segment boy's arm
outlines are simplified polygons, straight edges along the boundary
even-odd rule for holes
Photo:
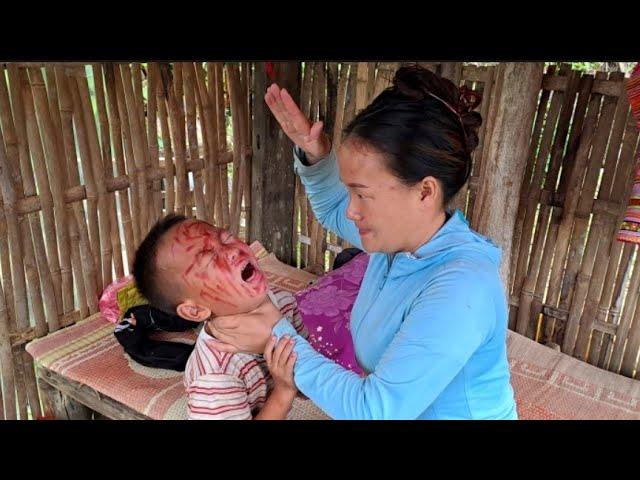
[[[288,393],[275,388],[268,397],[263,407],[260,411],[254,418],[254,420],[284,420],[291,409],[294,397]]]
[[[252,417],[245,384],[237,377],[225,374],[207,374],[199,377],[188,386],[186,390],[188,397],[188,419],[193,420],[248,420]]]
[[[187,388],[188,400],[188,419],[193,420],[254,420],[278,420],[285,419],[292,405],[293,397],[277,389],[273,390],[266,400],[264,405],[258,414],[253,418],[248,399],[246,385],[237,377],[224,374],[207,374],[200,377]]]

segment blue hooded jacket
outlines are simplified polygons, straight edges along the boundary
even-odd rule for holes
[[[373,252],[352,312],[350,327],[359,364],[369,374],[363,378],[319,354],[282,318],[272,330],[277,337],[287,334],[296,338],[295,350],[298,356],[294,369],[294,379],[299,389],[330,416],[336,419],[517,419],[506,351],[507,308],[504,290],[499,274],[501,250],[488,239],[471,230],[462,213],[456,210],[438,232],[414,253],[402,252],[392,255]],[[329,156],[313,166],[304,166],[295,152],[295,169],[304,185],[315,215],[322,225],[362,249],[357,227],[345,216],[349,201],[347,189],[340,180],[334,151]]]

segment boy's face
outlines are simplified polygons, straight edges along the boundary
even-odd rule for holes
[[[202,321],[212,316],[227,315],[247,312],[257,308],[266,296],[267,281],[263,272],[259,269],[256,258],[248,246],[226,231],[199,220],[187,220],[172,227],[167,233],[160,246],[157,259],[159,270],[170,282],[177,281],[181,289],[183,301],[178,306],[177,313],[184,318],[195,321]]]

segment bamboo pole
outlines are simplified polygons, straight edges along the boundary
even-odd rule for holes
[[[199,147],[197,133],[196,108],[196,87],[194,78],[195,74],[193,63],[185,63],[183,70],[184,87],[186,107],[186,115],[187,133],[189,148],[189,158],[192,160],[199,158]],[[205,205],[203,186],[202,171],[197,171],[193,173],[194,181],[194,192],[196,212],[196,217],[202,219],[213,218],[209,212],[212,212],[213,208],[207,209]],[[206,134],[206,123],[203,115],[201,113],[201,129],[203,138]],[[205,166],[212,159],[208,158]],[[211,205],[214,198],[210,198]],[[211,188],[207,188],[208,193]]]
[[[204,216],[218,226],[223,224],[220,188],[220,176],[217,156],[219,152],[214,150],[217,144],[218,136],[216,129],[217,121],[216,106],[211,101],[211,96],[208,90],[204,67],[199,63],[192,68],[195,107],[199,114],[204,151],[204,164],[201,174],[205,178],[200,183],[204,185],[205,193],[202,199]]]
[[[531,255],[531,259],[528,273],[521,288],[516,327],[516,331],[531,338],[535,332],[530,317],[532,303],[535,291],[534,291],[540,268],[543,257],[546,236],[550,215],[550,209],[543,209],[538,219],[537,234],[534,245],[534,249]]]
[[[579,334],[582,311],[593,272],[600,239],[599,233],[605,228],[602,215],[597,211],[592,220],[591,232],[584,247],[584,239],[589,233],[588,228],[589,216],[594,203],[594,197],[611,125],[616,106],[616,99],[611,97],[604,97],[601,111],[596,129],[591,144],[591,151],[588,162],[588,166],[576,210],[572,244],[573,260],[575,267],[571,269],[571,262],[567,266],[567,272],[578,272],[575,278],[571,275],[565,277],[561,294],[561,304],[568,305],[570,310],[567,325],[566,334],[563,340],[563,351],[566,351],[580,359],[585,359],[586,337]],[[596,79],[606,78],[605,72],[597,72]],[[597,102],[603,97],[596,93],[593,100]],[[576,193],[580,187],[576,186]]]
[[[186,152],[186,138],[184,129],[185,121],[184,103],[183,80],[183,72],[182,63],[178,62],[173,63],[174,73],[174,81],[173,85],[174,89],[176,106],[177,108],[176,112],[179,120],[178,124],[181,128],[180,139],[180,147],[183,152]]]
[[[326,102],[327,108],[324,128],[327,133],[333,132],[336,120],[338,107],[338,92],[339,86],[338,63],[332,62],[327,64],[326,77],[326,92],[327,100]],[[332,250],[328,252],[328,257],[330,269],[334,262],[336,253]],[[328,232],[328,236],[330,244],[335,244],[337,241],[337,235],[333,232]],[[297,241],[296,232],[294,232],[294,243],[291,245],[295,245]]]
[[[134,102],[136,109],[140,131],[140,138],[144,156],[143,169],[146,173],[153,167],[151,156],[150,145],[150,141],[147,134],[153,127],[149,121],[148,125],[146,119],[155,116],[155,106],[147,102],[146,109],[143,92],[142,79],[142,66],[140,62],[133,62],[131,66],[132,85]],[[148,231],[157,220],[159,213],[157,210],[157,193],[154,189],[156,183],[145,181],[144,187],[147,192],[149,214],[146,221],[148,221],[146,231]],[[146,85],[150,86],[149,77]],[[154,112],[150,111],[153,106]]]
[[[570,88],[564,93],[555,92],[548,111],[546,127],[542,135],[537,160],[529,190],[529,201],[525,215],[524,224],[534,223],[535,209],[539,207],[539,215],[537,225],[537,234],[529,264],[529,272],[525,277],[520,296],[517,327],[522,331],[527,330],[529,334],[535,333],[534,327],[542,310],[542,298],[544,294],[559,223],[559,213],[551,204],[557,178],[562,149],[565,143],[577,87],[577,78],[573,74],[570,78]],[[559,75],[564,76],[571,72],[564,64]],[[521,258],[527,253],[522,251]],[[516,272],[516,286],[518,276]]]
[[[519,205],[514,232],[514,241],[512,254],[510,259],[512,272],[509,291],[513,295],[517,295],[521,287],[520,282],[523,280],[517,274],[519,264],[526,263],[529,255],[529,250],[528,243],[522,239],[523,231],[525,224],[524,220],[529,205],[528,201],[530,188],[532,183],[531,179],[538,156],[536,154],[550,99],[551,91],[547,90],[542,90],[539,101],[529,148],[528,159],[524,175],[522,179],[522,183],[519,200]],[[490,114],[494,120],[495,118],[497,104],[496,101],[497,95],[494,94],[491,103]],[[474,224],[479,214],[477,207],[473,212]],[[555,70],[555,66],[549,66],[547,75],[551,75]],[[527,223],[527,236],[530,238],[529,228],[533,229],[533,225]],[[502,76],[498,75],[499,80]],[[523,254],[526,258],[522,259]]]
[[[243,170],[241,173],[243,176],[243,199],[244,197],[243,205],[245,229],[244,232],[244,240],[248,242],[251,237],[252,176],[251,127],[251,111],[250,72],[250,63],[243,63],[243,70],[242,93],[241,97],[244,101],[243,112],[243,131],[242,135],[243,139]]]
[[[63,299],[63,315],[67,315],[75,309],[74,294],[74,285],[78,290],[78,301],[81,313],[88,315],[83,279],[78,277],[80,271],[78,238],[77,231],[72,230],[72,222],[73,210],[71,205],[65,203],[66,232],[70,250],[70,268],[67,274],[68,255],[62,255]],[[64,191],[68,187],[66,176],[66,160],[63,142],[62,123],[54,67],[51,63],[45,67],[49,109],[54,127],[57,152],[58,164],[62,170],[61,179],[61,187]],[[74,271],[77,278],[74,284]]]
[[[295,177],[295,197],[300,218],[300,234],[304,236],[309,236],[311,220],[309,214],[310,210],[306,196],[304,186],[297,175]],[[313,76],[315,69],[313,62],[306,62],[301,84],[300,103],[301,110],[306,117],[310,119],[311,107],[310,108],[312,88]],[[309,255],[310,245],[304,244],[300,244],[301,267],[304,268],[309,264]]]
[[[174,141],[174,149],[179,149],[183,155],[176,157],[176,164],[184,162],[179,159],[186,159],[186,143],[185,122],[183,82],[183,67],[181,62],[176,62],[173,64],[174,72],[174,81],[173,85],[176,110],[175,111],[177,121],[176,125],[179,129],[179,134]],[[189,190],[187,180],[187,174],[185,170],[183,174],[179,174],[177,180],[178,187],[177,196],[179,200],[178,205],[178,212],[187,213],[187,197]],[[184,168],[181,166],[177,169],[182,172]]]
[[[158,103],[156,93],[158,88],[159,74],[156,63],[147,63],[147,69],[148,73],[147,78],[147,131],[148,153],[150,160],[150,167],[156,170],[159,166],[158,121]],[[162,216],[162,193],[160,180],[152,182],[153,214],[152,224],[155,224]]]
[[[604,335],[603,332],[594,328],[596,323],[603,325],[609,323],[614,325],[619,316],[621,304],[621,300],[613,298],[617,270],[622,250],[622,243],[613,240],[614,231],[620,223],[615,221],[624,217],[624,204],[619,204],[620,212],[617,218],[608,218],[606,230],[602,235],[604,240],[599,247],[599,251],[609,250],[604,258],[599,258],[599,262],[605,264],[602,266],[596,265],[583,311],[583,319],[587,320],[586,326],[593,332],[588,353],[587,362],[605,369],[604,362],[611,352],[609,351],[612,338],[610,334]],[[596,288],[597,282],[601,282],[600,291],[600,299],[592,297]],[[619,267],[625,272],[623,276],[628,277],[628,265],[623,264]],[[615,325],[616,335],[618,335],[618,325]],[[604,263],[604,259],[609,260]]]
[[[176,182],[176,199],[174,211],[184,214],[186,202],[186,183],[185,152],[183,139],[184,135],[184,123],[180,111],[180,106],[176,98],[175,92],[176,86],[171,83],[168,65],[164,64],[162,66],[165,70],[164,76],[169,80],[167,84],[167,105],[171,131],[172,145],[175,156]],[[172,83],[178,83],[182,81],[181,68],[176,64],[176,77]],[[178,77],[177,72],[181,72]]]
[[[2,274],[0,284],[4,284],[4,298],[6,310],[6,318],[8,335],[17,330],[15,315],[11,264],[6,218],[5,217],[5,210],[1,192],[0,193],[0,266]],[[0,364],[0,375],[4,375],[6,382],[4,386],[6,394],[5,397],[6,401],[11,402],[7,407],[10,417],[18,418],[18,412],[16,409],[16,403],[17,397],[20,397],[20,401],[24,402],[24,383],[21,378],[18,378],[18,370],[17,359],[14,358],[10,343],[7,343],[6,350],[0,350],[3,359],[9,357]]]
[[[0,268],[2,278],[0,279],[4,285],[4,290],[8,319],[10,327],[10,332],[14,332],[18,330],[14,306],[14,301],[12,275],[9,242],[7,227],[7,222],[5,216],[4,202],[2,202],[2,196],[0,192],[0,201],[2,210],[0,213],[0,233],[3,233],[0,237]],[[26,223],[28,231],[28,224],[22,217],[17,217],[23,222],[19,227]],[[36,284],[39,289],[39,282]]]
[[[619,372],[624,375],[631,376],[636,352],[629,341],[634,334],[630,335],[632,324],[636,332],[640,330],[637,320],[638,316],[634,314],[638,297],[638,292],[640,288],[640,268],[638,268],[638,260],[636,255],[636,260],[630,280],[628,288],[628,293],[625,300],[624,308],[616,334],[616,340],[613,349],[609,366],[609,369],[615,372]],[[638,248],[637,245],[633,245],[634,254],[637,255]]]
[[[71,234],[71,238],[79,237],[79,254],[82,267],[77,273],[79,292],[85,299],[80,305],[87,304],[88,314],[96,312],[98,308],[96,295],[98,290],[96,266],[92,250],[91,242],[85,219],[84,207],[81,201],[72,204],[73,215],[69,219]],[[69,80],[66,76],[62,67],[55,66],[55,72],[56,82],[60,101],[61,125],[66,162],[66,185],[71,186],[80,184],[73,126],[74,118],[73,101],[69,86]],[[77,117],[76,122],[80,121]]]
[[[300,107],[303,114],[308,118],[311,116],[311,101],[312,87],[313,77],[315,70],[315,66],[314,62],[305,62],[304,72],[303,73],[301,93]]]
[[[42,286],[45,290],[42,299],[48,324],[54,328],[58,328],[58,315],[62,314],[61,276],[57,242],[56,227],[54,217],[54,202],[48,179],[44,152],[36,118],[32,93],[26,71],[22,69],[19,73],[24,109],[24,114],[28,143],[34,167],[34,172],[42,207],[45,243],[41,243],[41,235],[36,235],[34,239],[35,245],[35,253],[40,271],[41,279],[46,276],[47,262],[51,277],[53,290],[50,290],[46,279]],[[48,329],[47,324],[43,320],[36,317],[36,336],[44,336]],[[23,177],[30,176],[29,172],[23,172]],[[57,149],[54,144],[52,154]],[[56,210],[64,210],[64,206]]]
[[[140,186],[136,180],[136,168],[131,137],[130,119],[127,110],[123,84],[119,65],[111,63],[114,87],[113,92],[114,92],[117,105],[117,114],[121,123],[121,127],[122,139],[124,147],[124,159],[126,163],[126,171],[133,181],[131,182],[130,189],[131,196],[130,200],[132,224],[133,242],[134,242],[133,249],[137,248],[142,239],[142,230],[139,213],[141,208],[139,191]],[[119,174],[125,173],[125,165],[118,165]],[[129,263],[133,261],[133,257],[129,257]]]
[[[398,67],[398,62],[379,62],[377,69],[377,73],[375,79],[375,84],[372,95],[373,98],[377,98],[381,92],[390,86],[393,79],[394,74]]]
[[[184,113],[182,126],[183,124],[187,131],[183,131],[184,139],[185,156],[191,157],[190,153],[188,153],[187,144],[187,140],[189,133],[188,107],[186,104],[188,95],[192,96],[192,101],[196,101],[194,99],[193,85],[195,84],[195,80],[193,80],[193,74],[194,62],[182,62],[180,63],[182,74],[182,94],[184,97],[181,104]],[[189,176],[189,172],[186,172],[187,178],[185,203],[185,208],[188,216],[192,216],[195,203],[196,189],[194,183],[194,191],[191,190],[191,181]],[[191,78],[187,79],[189,70],[191,73]],[[188,92],[188,84],[192,88],[191,92]]]
[[[63,174],[64,158],[59,156],[60,150],[55,127],[49,107],[44,81],[41,70],[31,68],[28,73],[35,106],[35,111],[42,136],[47,153],[44,157],[43,173],[49,177],[49,183],[51,190],[56,223],[59,227],[56,232],[58,242],[50,242],[51,251],[59,249],[61,270],[60,299],[61,304],[57,311],[59,316],[74,309],[70,242],[66,226],[68,222],[66,205],[63,196],[64,189]],[[49,321],[49,331],[55,331],[60,327],[57,316]],[[29,105],[27,112],[34,106]],[[30,112],[26,118],[29,119]]]
[[[569,244],[578,197],[576,190],[580,188],[588,159],[587,155],[593,134],[597,117],[597,99],[589,99],[594,77],[590,75],[583,75],[580,81],[580,91],[573,118],[573,124],[565,157],[563,161],[563,168],[559,186],[557,190],[559,201],[563,201],[563,215],[558,229],[554,259],[549,283],[547,303],[554,307],[558,305],[563,272]],[[561,334],[557,339],[558,343],[562,343]],[[585,117],[587,105],[591,107]]]
[[[103,289],[103,283],[100,256],[100,235],[98,219],[98,188],[95,180],[91,163],[91,156],[89,143],[83,109],[77,82],[74,77],[68,75],[66,83],[69,90],[71,99],[73,106],[73,125],[75,130],[81,162],[83,178],[87,194],[87,216],[88,230],[95,271],[95,276],[96,296]],[[91,292],[87,289],[87,295],[91,297]]]
[[[12,180],[10,185],[16,200],[23,197],[25,193],[35,193],[35,188],[28,153],[21,96],[14,95],[15,117],[20,129],[19,136],[14,125],[8,93],[5,82],[4,70],[0,68],[0,110],[1,126],[4,133],[4,139],[1,143],[6,146],[6,153],[7,163],[5,167]],[[23,279],[27,282],[24,287],[31,299],[33,316],[38,326],[38,333],[42,334],[46,333],[46,322],[41,293],[41,286],[33,248],[32,236],[38,236],[42,244],[42,235],[40,225],[40,220],[37,214],[29,215],[29,221],[18,212],[17,203],[10,205],[17,215],[17,223],[21,238],[24,267]],[[14,297],[12,281],[13,272],[8,252],[2,259],[5,288],[9,318],[16,321],[16,311],[13,304],[18,298]],[[44,248],[38,252],[40,263],[42,267],[42,285],[50,299],[55,300],[55,295],[48,268]],[[56,305],[50,302],[46,305],[51,309],[47,313],[54,323],[57,319]],[[14,70],[12,89],[14,94],[22,93],[17,82],[18,71]],[[16,322],[14,330],[22,330],[22,326]],[[25,174],[21,175],[21,167],[25,167]],[[33,225],[33,234],[30,230],[30,224]],[[17,283],[21,284],[23,280],[19,278]],[[20,253],[12,249],[16,253],[20,259]],[[15,293],[20,294],[19,287]]]
[[[219,164],[220,158],[220,151],[218,129],[218,120],[215,103],[212,103],[212,98],[207,88],[204,69],[200,63],[195,68],[195,78],[196,100],[200,110],[201,122],[206,155],[205,156],[208,160],[205,164],[204,170],[207,189],[207,195],[204,203],[208,206],[209,214],[212,221],[219,225],[224,225],[223,210],[222,212],[223,200],[221,187],[220,168]]]
[[[552,217],[547,242],[543,258],[543,266],[537,284],[532,307],[531,318],[539,316],[542,312],[542,300],[544,296],[550,272],[561,216],[561,208],[557,198],[559,194],[555,191],[563,157],[563,153],[569,131],[569,128],[579,86],[580,76],[578,72],[569,71],[568,86],[564,96],[562,108],[558,121],[558,125],[550,158],[547,176],[543,193],[543,198],[548,198],[543,203],[543,208],[552,208]],[[543,316],[541,320],[541,342],[555,345],[552,341],[555,322],[551,319],[547,319]]]
[[[107,112],[103,76],[103,69],[101,64],[93,64],[93,71],[97,108],[98,112],[103,164],[105,182],[114,177],[113,172],[113,161],[111,151],[111,146],[110,131]],[[117,209],[115,193],[108,193],[106,202],[108,206],[109,224],[110,229],[109,233],[111,245],[112,258],[116,279],[121,279],[124,275],[124,269],[122,255],[122,247],[120,239],[120,234],[119,223],[117,219]],[[119,137],[114,140],[114,144],[120,140]]]
[[[239,107],[235,107],[239,93],[239,85],[234,82],[239,82],[237,75],[237,65],[233,64],[226,64],[224,69],[226,82],[229,94],[229,101],[231,109],[231,113],[234,157],[231,181],[232,185],[230,193],[231,197],[230,214],[230,231],[237,234],[236,225],[236,212],[238,201],[238,195],[241,194],[240,176],[241,148],[241,143],[238,111]]]
[[[640,300],[639,302],[637,294],[635,297],[635,308],[629,307],[629,314],[633,314],[633,325],[628,338],[621,365],[620,372],[623,375],[634,378],[634,371],[637,375],[636,367],[638,355],[638,349],[640,345],[640,329],[639,325],[640,321]]]
[[[213,62],[206,62],[206,79],[204,91],[208,97],[211,113],[210,121],[215,124],[215,129],[211,126],[205,117],[202,107],[203,103],[199,89],[196,87],[196,96],[198,108],[200,109],[201,125],[203,137],[203,144],[206,152],[210,151],[209,142],[204,128],[212,130],[218,145],[219,150],[218,155],[222,152],[221,146],[223,142],[220,133],[220,125],[224,125],[224,110],[222,113],[222,121],[219,116],[217,100],[217,64]],[[223,194],[222,190],[224,181],[222,174],[221,166],[217,161],[215,165],[210,163],[204,171],[205,183],[207,192],[214,190],[213,186],[215,185],[216,196],[212,196],[208,194],[205,197],[205,206],[210,213],[206,214],[211,218],[214,219],[216,224],[224,228],[223,199]]]
[[[18,409],[18,418],[24,420],[28,418],[28,403],[27,390],[24,361],[22,354],[22,347],[12,347],[12,352],[14,360],[14,376],[16,384],[16,397]]]
[[[637,257],[636,258],[626,298],[624,308],[616,334],[616,340],[613,349],[609,368],[616,372],[620,368],[623,357],[625,341],[628,337],[631,328],[632,314],[634,310],[640,284],[640,263]],[[629,113],[620,155],[620,162],[629,157],[633,158],[638,138],[638,132],[633,115]],[[627,265],[631,268],[631,262],[637,248],[625,243],[620,265]],[[625,295],[623,286],[624,282],[620,280],[616,280],[614,287],[614,298],[616,298],[616,304],[622,303],[622,299]],[[637,322],[633,328],[640,329],[640,325]],[[623,279],[625,275],[618,275],[618,279]],[[629,363],[628,361],[626,371],[629,372]],[[618,186],[614,184],[614,191]],[[616,245],[622,242],[615,241]]]
[[[80,247],[80,237],[75,218],[74,207],[71,203],[67,202],[65,197],[67,213],[67,223],[69,240],[71,245],[71,262],[73,278],[73,285],[78,293],[76,298],[81,319],[89,316],[84,276],[88,273],[83,272],[81,260]],[[59,128],[60,154],[59,158],[62,160],[62,177],[65,193],[68,188],[67,161],[64,145],[64,135],[62,127],[62,118],[56,128]],[[55,76],[55,71],[47,72],[52,78],[52,82],[57,83]],[[58,87],[49,90],[57,93]],[[56,108],[59,114],[58,103],[56,98]],[[64,312],[64,315],[71,313],[72,309],[68,312]],[[75,303],[70,306],[75,309]],[[23,201],[27,200],[24,197]]]
[[[89,149],[88,168],[92,171],[97,193],[99,218],[99,246],[101,254],[102,276],[98,276],[100,281],[98,284],[99,292],[112,282],[112,255],[108,197],[104,180],[104,163],[101,156],[100,145],[98,139],[95,118],[91,102],[86,73],[82,69],[75,78],[77,84],[80,103],[83,112],[85,135],[87,136]]]
[[[158,64],[159,79],[160,77],[157,93],[158,114],[160,121],[160,126],[163,143],[163,151],[165,175],[165,187],[166,191],[165,200],[165,211],[168,213],[175,211],[175,205],[174,166],[171,139],[171,133],[169,127],[167,109],[168,89],[170,88],[169,79],[167,76],[168,70],[163,70]]]
[[[625,296],[625,291],[626,285],[624,280],[624,276],[621,271],[617,276],[615,281],[614,288],[614,297],[618,299]],[[625,242],[623,247],[622,254],[620,262],[621,265],[627,265],[631,262],[633,262],[633,249],[631,244]]]
[[[314,85],[314,95],[316,95],[318,108],[318,118],[326,123],[328,106],[326,97],[327,81],[327,77],[325,71],[325,63],[318,62],[316,65],[316,75]],[[322,226],[314,215],[314,221],[317,225],[316,229],[317,235],[313,241],[317,245],[316,252],[316,256],[313,263],[322,266],[322,272],[325,268],[326,231]],[[367,104],[373,91],[374,69],[372,63],[369,71],[369,75],[367,87]],[[331,122],[328,127],[331,128]]]
[[[2,414],[0,418],[7,420],[14,420],[18,419],[16,405],[16,382],[14,374],[15,367],[10,342],[10,320],[3,286],[11,272],[7,271],[3,261],[2,270],[2,281],[0,281],[0,388],[2,394]],[[4,202],[0,193],[0,258],[9,260],[8,234],[5,216]],[[0,130],[0,165],[7,163],[4,142],[2,135],[2,130]],[[4,70],[0,68],[0,85],[4,85]],[[0,181],[4,182],[2,174],[0,172]]]
[[[347,88],[349,76],[349,65],[343,62],[340,77],[338,84],[338,90],[336,102],[336,114],[332,136],[333,148],[337,149],[339,145],[343,128],[344,128],[345,108]]]
[[[238,65],[226,65],[227,79],[231,104],[234,145],[234,158],[233,181],[231,216],[231,231],[234,235],[238,235],[241,209],[241,203],[244,185],[243,173],[245,168],[244,166],[247,161],[247,154],[244,136],[245,134],[243,125],[244,107]]]
[[[211,102],[216,105],[217,121],[217,138],[220,151],[227,151],[226,121],[225,104],[224,76],[222,63],[216,62],[214,66],[215,78],[215,102]],[[228,166],[222,163],[219,167],[220,201],[220,207],[223,224],[227,229],[230,224],[229,189],[228,182]],[[210,95],[213,100],[214,91],[210,91]]]
[[[598,199],[594,205],[594,216],[602,217],[600,221],[592,223],[592,234],[599,237],[598,251],[580,323],[581,325],[576,346],[578,350],[590,349],[586,360],[596,365],[600,359],[603,336],[602,332],[593,329],[596,321],[607,322],[608,312],[611,305],[615,280],[615,273],[622,246],[620,242],[612,242],[617,227],[622,221],[626,207],[623,194],[631,189],[633,160],[631,156],[617,160],[621,145],[622,135],[629,111],[627,99],[622,96],[617,98],[616,113],[608,144],[608,150],[604,166],[604,170],[598,195]],[[625,79],[622,72],[615,72],[610,75],[610,80],[621,82]],[[602,223],[604,228],[598,230],[594,223]],[[588,334],[592,334],[592,341],[588,342]]]
[[[564,92],[556,92],[552,95],[550,106],[546,114],[546,122],[539,145],[532,174],[532,178],[527,191],[527,200],[524,217],[521,241],[523,246],[527,247],[541,223],[536,223],[535,219],[542,190],[542,185],[556,127],[557,122],[563,102]],[[529,258],[528,248],[519,255],[515,274],[514,291],[524,291],[523,283],[527,274],[527,270]],[[522,302],[518,309],[518,315],[517,332],[522,333],[521,329],[526,328],[524,323],[528,317],[531,298],[533,294],[532,290],[536,280],[530,276],[528,290],[524,295],[529,298],[523,303],[527,308],[523,309]],[[566,71],[561,71],[561,75],[566,75]]]
[[[603,312],[599,305],[598,312],[598,320],[610,318],[612,324],[616,325],[615,330],[615,335],[606,335],[603,339],[600,358],[597,364],[599,368],[613,370],[612,365],[610,362],[615,344],[619,342],[624,342],[628,333],[628,329],[625,333],[625,337],[621,335],[621,315],[624,303],[624,296],[615,296],[616,279],[613,273],[612,290],[612,294],[606,292],[601,300],[601,304],[605,302],[605,296],[611,295],[608,300],[609,308]],[[619,267],[616,273],[623,278],[623,283],[628,284],[630,279],[633,267],[631,262],[624,263],[620,262],[624,248],[616,248],[624,242],[613,241],[612,252],[610,260],[610,265],[616,262]],[[609,277],[611,269],[607,271],[607,277],[606,281],[610,281]],[[626,243],[623,245],[631,246],[631,244]],[[608,283],[605,288],[609,285]]]
[[[311,84],[311,88],[309,112],[309,116],[312,123],[321,119],[320,106],[320,92],[324,77],[322,73],[323,62],[315,62],[313,65],[313,78]],[[308,267],[317,268],[318,249],[321,248],[318,244],[319,230],[320,226],[307,199],[307,229],[309,234],[310,242],[308,252]],[[366,82],[368,78],[368,71],[364,71],[364,79],[360,94],[366,97]]]
[[[357,75],[356,98],[356,113],[358,113],[367,106],[369,97],[368,93],[369,73],[370,66],[369,62],[358,62],[357,67]]]
[[[140,232],[142,237],[146,235],[149,223],[149,211],[151,204],[146,183],[146,158],[143,126],[141,125],[134,94],[132,83],[131,71],[128,65],[121,65],[120,68],[124,94],[131,131],[131,137],[133,149],[133,156],[135,164],[135,176],[138,183],[139,204],[138,219],[142,227]],[[184,190],[183,193],[182,191],[184,201]]]
[[[252,113],[251,109],[252,99],[252,64],[249,62],[242,62],[242,89],[244,93],[244,97],[246,102],[244,107],[246,124],[244,125],[245,136],[246,140],[251,138],[251,127],[252,123],[251,121]],[[250,195],[251,188],[246,188],[245,193]],[[250,212],[250,197],[248,202],[245,203]],[[248,228],[251,222],[247,222],[247,226]],[[249,183],[245,183],[245,185],[251,185],[250,181]],[[248,171],[251,171],[249,167]]]
[[[113,161],[111,151],[111,146],[104,88],[103,71],[101,64],[93,64],[92,67],[97,109],[99,125],[100,150],[100,157],[102,160],[101,170],[103,171],[103,180],[106,185],[106,180],[113,178]],[[108,253],[111,258],[109,265],[113,264],[113,269],[117,279],[124,277],[124,270],[122,256],[122,247],[120,241],[120,237],[119,224],[117,220],[117,208],[115,200],[115,194],[111,193],[107,193],[105,202],[107,206],[109,221],[109,233],[110,249]],[[109,278],[111,278],[111,266],[109,266]]]
[[[35,373],[35,368],[34,361],[30,354],[21,345],[20,352],[23,358],[24,375],[25,379],[26,392],[32,417],[37,418],[41,416],[40,396],[39,395]],[[28,418],[26,415],[24,418]]]
[[[7,155],[4,146],[4,139],[0,132],[0,189],[2,193],[10,250],[14,255],[9,255],[14,307],[13,312],[16,330],[21,331],[29,328],[29,323],[27,306],[25,273],[23,267],[22,245],[20,235],[21,229],[15,207],[17,197],[12,178],[16,178],[17,169],[13,169],[8,163]],[[26,418],[27,401],[26,396],[26,387],[23,368],[23,360],[19,349],[13,351],[14,365],[14,374],[19,418]],[[10,84],[13,91],[16,87],[20,91],[19,82],[16,86],[15,77],[18,73],[17,69],[10,69]],[[20,102],[18,114],[23,114],[21,98],[14,97],[15,103]],[[19,135],[20,147],[21,151],[27,147],[23,137]],[[4,72],[0,70],[3,74],[2,82],[4,82]],[[22,122],[25,116],[21,116]],[[4,277],[5,283],[8,277]],[[21,152],[21,162],[23,156]],[[14,184],[19,187],[19,183]]]

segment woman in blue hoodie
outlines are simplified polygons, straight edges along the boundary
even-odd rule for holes
[[[270,337],[292,337],[297,358],[293,373],[297,387],[327,414],[336,419],[517,419],[506,351],[507,310],[504,287],[499,276],[500,249],[488,239],[471,230],[461,211],[447,211],[448,203],[468,179],[472,152],[478,143],[477,130],[482,120],[476,109],[480,96],[417,66],[399,68],[390,87],[384,91],[347,126],[343,142],[336,152],[322,129],[322,122],[311,123],[301,112],[288,93],[273,84],[264,98],[286,135],[294,142],[294,169],[303,182],[314,213],[323,226],[372,255],[352,312],[351,331],[358,362],[367,375],[363,377],[343,368],[315,351],[269,303],[242,317],[219,317],[215,322],[214,333],[228,351],[244,350],[261,353]]]

